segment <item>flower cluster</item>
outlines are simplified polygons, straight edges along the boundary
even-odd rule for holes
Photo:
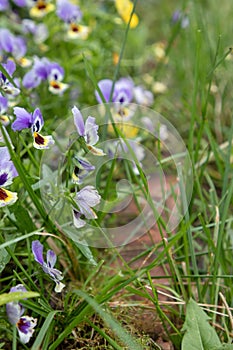
[[[4,28],[0,28],[0,55],[3,56],[6,54],[10,55],[20,64],[24,65],[24,61],[23,59],[27,51],[27,48],[25,39],[21,36],[17,36],[11,33],[8,29]]]
[[[28,89],[34,88],[40,85],[42,81],[47,81],[49,85],[49,91],[55,94],[61,94],[68,88],[68,84],[62,83],[64,76],[64,70],[57,62],[52,62],[46,58],[41,58],[35,57],[33,66],[25,75],[22,82],[24,87]]]
[[[19,107],[15,107],[14,109],[14,113],[16,117],[16,120],[12,123],[12,127],[11,125],[13,131],[20,131],[24,129],[31,129],[31,131],[33,138],[33,146],[38,149],[46,149],[50,147],[50,146],[54,144],[54,141],[51,135],[47,136],[43,136],[39,133],[43,127],[44,123],[43,117],[39,108],[36,108],[33,113],[31,113],[27,112],[24,108]]]
[[[17,200],[17,193],[6,190],[5,187],[11,185],[13,181],[14,178],[18,175],[13,163],[10,159],[10,156],[7,147],[1,147],[0,150],[0,207],[3,207],[7,205],[14,204]]]
[[[55,292],[60,293],[66,285],[61,282],[63,278],[62,273],[54,267],[56,262],[57,257],[53,250],[48,250],[47,253],[47,262],[44,261],[43,254],[43,245],[37,240],[36,240],[32,242],[32,251],[36,262],[38,262],[41,266],[44,272],[49,275],[49,276],[55,283]]]
[[[129,103],[133,102],[134,99],[136,103],[148,106],[152,105],[153,101],[153,94],[141,86],[135,86],[133,80],[128,77],[124,77],[115,82],[113,89],[113,81],[109,79],[103,79],[98,82],[98,86],[104,98],[104,102],[98,91],[95,91],[95,95],[98,103],[109,102],[119,103],[120,105],[125,106]]]
[[[11,324],[16,326],[19,334],[20,340],[23,344],[25,344],[29,342],[31,337],[34,333],[34,329],[37,323],[37,319],[28,316],[24,316],[25,309],[24,308],[20,302],[10,302],[6,304],[6,310],[9,321]],[[22,292],[22,293],[26,292],[26,288],[21,284],[18,285],[10,289],[10,293],[18,292]]]
[[[78,228],[83,227],[86,223],[82,218],[83,215],[86,219],[97,219],[96,213],[91,209],[100,203],[101,198],[97,190],[92,186],[86,186],[77,192],[74,198],[75,204],[76,202],[76,207],[73,207],[73,220],[74,226]],[[99,139],[98,130],[98,126],[95,121],[94,117],[90,116],[89,115],[84,124],[83,115],[75,105],[72,110],[74,120],[74,124],[77,130],[79,136],[84,142],[85,148],[93,154],[97,156],[103,156],[106,154],[100,149],[95,147]],[[74,182],[80,185],[89,174],[91,172],[95,170],[95,167],[89,162],[79,155],[75,157],[76,162],[72,176],[73,182]]]

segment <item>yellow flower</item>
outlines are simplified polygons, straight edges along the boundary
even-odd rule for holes
[[[128,23],[130,19],[131,14],[133,9],[133,4],[131,1],[127,0],[115,0],[115,4],[117,11],[125,23]],[[134,13],[131,19],[130,26],[130,28],[135,28],[138,24],[139,20],[137,15]]]

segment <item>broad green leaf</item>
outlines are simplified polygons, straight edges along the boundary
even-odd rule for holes
[[[198,305],[195,301],[191,299],[187,304],[186,317],[185,322],[182,329],[185,333],[182,342],[182,350],[213,350],[219,347],[221,348],[221,343],[215,331],[208,322],[209,318],[206,314]]]
[[[28,292],[18,292],[8,293],[4,293],[0,295],[0,306],[10,302],[18,301],[18,300],[31,298],[35,297],[39,297],[40,295],[39,293],[30,291],[26,291]]]
[[[212,350],[233,350],[233,344],[223,344],[219,347],[217,347]]]

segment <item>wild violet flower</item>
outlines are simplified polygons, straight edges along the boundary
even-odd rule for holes
[[[23,19],[22,22],[22,28],[24,33],[27,34],[32,34],[34,39],[35,43],[39,44],[44,42],[48,37],[49,33],[48,32],[47,26],[43,23],[38,23],[40,24],[35,23],[33,20],[27,19]]]
[[[98,84],[99,87],[105,100],[105,102],[117,102],[122,105],[126,105],[132,101],[134,93],[134,84],[131,78],[124,78],[124,77],[120,79],[115,83],[111,101],[110,100],[111,95],[110,97],[113,81],[109,79],[104,79],[99,81]],[[103,103],[103,102],[98,92],[99,91],[95,91],[95,95],[98,102],[99,103]]]
[[[95,170],[95,165],[94,167],[91,163],[84,159],[80,157],[75,157],[74,160],[75,164],[73,172],[72,177],[73,182],[78,184],[78,185],[82,184],[84,180],[90,173],[91,172]]]
[[[50,278],[54,281],[56,285],[55,288],[55,292],[60,293],[66,285],[61,282],[62,278],[63,280],[62,272],[54,268],[57,258],[57,257],[53,250],[48,250],[47,253],[47,260],[45,263],[43,256],[43,250],[44,248],[40,241],[36,240],[32,242],[32,252],[34,256],[36,262],[38,262],[41,266],[44,272],[49,275]]]
[[[79,136],[83,137],[85,141],[87,147],[94,155],[101,156],[105,155],[105,153],[100,149],[93,146],[98,142],[99,138],[98,133],[98,126],[95,122],[95,118],[90,116],[86,120],[85,124],[81,113],[79,109],[75,106],[72,109],[72,111],[74,119],[74,123],[78,132]]]
[[[80,20],[82,19],[82,13],[79,7],[71,2],[67,0],[58,0],[57,3],[57,12],[56,10],[57,15],[60,19],[64,21],[67,27],[67,37],[70,39],[79,39],[86,40],[88,36],[90,31],[88,26],[85,26],[80,24]]]
[[[1,95],[1,92],[0,95],[0,122],[5,126],[7,126],[10,122],[9,117],[6,115],[5,114],[8,108],[8,99],[5,97]]]
[[[81,219],[81,216],[83,216],[87,219],[96,219],[97,217],[96,213],[94,212],[92,208],[96,206],[96,205],[100,203],[101,197],[98,192],[94,187],[95,186],[86,186],[78,192],[77,192],[75,197],[74,200],[76,203],[79,209],[73,208],[73,222],[75,227],[78,228],[85,226],[86,224],[85,220]]]
[[[19,334],[20,340],[23,344],[24,344],[28,343],[34,332],[34,329],[37,323],[37,319],[27,316],[23,316],[25,310],[21,303],[17,301],[13,302],[10,302],[6,304],[6,310],[9,321],[11,324],[16,326]],[[10,289],[10,293],[19,292],[26,292],[26,290],[24,286],[20,284]]]
[[[34,57],[34,64],[31,70],[26,73],[23,79],[22,83],[25,88],[30,89],[37,87],[43,81],[48,81],[49,85],[49,91],[55,94],[61,94],[68,88],[68,84],[61,83],[64,76],[64,70],[58,63],[49,61],[47,58],[42,58]]]
[[[189,26],[189,19],[187,15],[188,14],[186,14],[179,10],[178,10],[174,11],[174,12],[172,16],[172,19],[171,20],[172,24],[180,23],[181,28],[185,29],[186,28]]]
[[[6,190],[4,187],[8,186],[12,184],[14,178],[18,176],[18,174],[15,168],[13,163],[10,159],[10,156],[7,147],[1,147],[0,150],[0,207],[4,207],[4,206],[13,204],[17,201],[18,197],[17,198],[17,193]]]
[[[133,92],[134,92],[134,96],[136,103],[140,104],[141,105],[148,106],[148,107],[152,105],[154,100],[153,94],[151,91],[147,90],[142,86],[135,86]]]
[[[31,7],[29,12],[31,17],[40,18],[44,17],[47,14],[55,9],[55,8],[54,4],[50,3],[49,1],[43,0],[34,0],[36,1],[30,0],[28,2],[28,4],[32,6],[29,7]]]
[[[39,108],[36,108],[33,113],[31,113],[27,112],[24,108],[19,107],[15,107],[14,109],[14,113],[16,117],[16,120],[12,123],[12,127],[11,125],[13,131],[20,131],[24,129],[31,129],[31,130],[33,137],[33,146],[38,149],[47,149],[52,145],[54,144],[54,141],[51,135],[47,136],[43,136],[39,133],[42,128],[44,124],[44,122],[43,117]]]
[[[25,67],[31,64],[31,61],[25,58],[25,57],[27,50],[26,42],[24,38],[20,36],[13,35],[9,30],[5,28],[1,28],[0,31],[0,50],[1,54],[8,53],[6,54],[11,54],[15,61],[17,61],[21,66]]]
[[[133,9],[133,3],[129,0],[115,0],[115,5],[118,13],[121,17],[125,23],[128,23],[130,19],[131,14]],[[138,24],[139,20],[137,15],[138,14],[134,13],[131,20],[130,24],[130,28],[135,28]]]
[[[0,90],[1,88],[4,92],[5,93],[12,96],[17,96],[20,92],[20,90],[16,87],[10,83],[6,76],[0,71]],[[5,69],[11,78],[16,68],[15,62],[9,59],[8,58],[7,62],[2,64],[2,65]],[[14,81],[17,86],[18,83],[15,79]]]

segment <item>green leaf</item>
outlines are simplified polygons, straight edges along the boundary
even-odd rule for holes
[[[13,210],[16,219],[18,228],[19,228],[20,232],[27,233],[31,232],[36,230],[36,227],[30,216],[28,212],[21,204],[14,206],[14,212]]]
[[[97,266],[97,262],[96,262],[92,253],[85,240],[77,235],[77,229],[73,229],[70,227],[71,228],[62,227],[62,229],[68,236],[70,238],[74,241],[75,244],[84,256],[85,256],[91,265]],[[83,244],[80,243],[83,242]]]
[[[40,295],[39,293],[30,291],[26,291],[28,292],[20,292],[4,293],[0,295],[0,306],[10,302],[18,301],[18,300],[31,298],[35,297],[39,297]]]
[[[187,305],[186,317],[185,322],[182,329],[185,333],[182,342],[182,350],[213,350],[219,347],[221,348],[221,343],[214,328],[211,327],[208,322],[209,318],[206,314],[198,305],[195,301],[191,299]]]
[[[114,319],[112,315],[105,310],[92,298],[86,293],[82,291],[78,290],[73,291],[81,297],[85,299],[88,303],[103,320],[108,326],[118,337],[127,347],[127,349],[132,350],[142,350],[142,348],[134,339],[121,325],[118,321]]]
[[[212,350],[233,350],[233,344],[223,344],[219,347],[217,347]]]
[[[53,311],[49,313],[45,321],[44,322],[43,326],[42,326],[38,335],[31,349],[32,350],[39,350],[46,334],[50,325],[53,320],[56,313],[60,311]]]

